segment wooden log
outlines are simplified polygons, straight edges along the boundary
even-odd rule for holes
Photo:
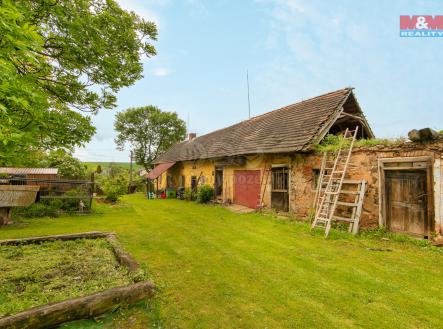
[[[409,130],[408,135],[409,139],[414,142],[419,142],[420,140],[420,138],[419,131],[415,129],[414,129],[410,131]]]
[[[139,267],[139,265],[128,253],[127,254],[119,243],[115,235],[113,234],[109,234],[107,238],[108,242],[111,244],[113,252],[119,264],[123,266],[127,267],[129,272],[133,272],[137,270]]]
[[[87,296],[49,304],[32,308],[12,316],[5,317],[0,319],[0,329],[25,329],[30,328],[35,329],[53,327],[61,324],[65,322],[93,317],[104,313],[113,309],[122,304],[131,304],[153,296],[155,289],[154,284],[149,281],[145,281],[128,286],[110,289],[102,292]]]
[[[34,237],[15,239],[1,240],[0,245],[15,245],[26,244],[39,243],[47,241],[61,240],[64,241],[69,240],[73,240],[85,238],[89,239],[102,238],[106,238],[112,233],[106,232],[93,231],[93,232],[78,233],[74,234],[57,235],[53,235]]]
[[[420,139],[423,141],[430,141],[438,138],[439,136],[438,132],[430,128],[424,128],[419,130]]]
[[[436,131],[430,128],[422,128],[424,129],[417,130],[415,129],[410,131],[408,134],[409,139],[414,142],[422,142],[431,141],[436,139],[439,137],[439,133]]]

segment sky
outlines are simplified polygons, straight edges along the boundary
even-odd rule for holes
[[[113,128],[115,114],[131,107],[154,105],[164,110],[177,112],[180,118],[189,122],[189,131],[201,135],[233,124],[248,118],[248,106],[246,72],[249,72],[251,115],[255,116],[312,97],[346,87],[353,87],[360,105],[377,137],[390,138],[405,136],[410,129],[427,127],[443,129],[442,107],[443,103],[442,76],[443,38],[400,38],[399,33],[399,15],[443,15],[443,1],[420,1],[288,0],[117,0],[122,7],[133,11],[158,25],[158,39],[154,44],[158,54],[151,58],[143,58],[144,78],[119,92],[117,109],[103,110],[92,118],[98,131],[89,144],[76,150],[76,156],[84,161],[129,162],[129,149],[117,152],[114,141],[115,135]]]

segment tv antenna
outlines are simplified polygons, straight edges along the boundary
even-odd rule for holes
[[[249,84],[249,80],[248,69],[247,71],[246,77],[247,83],[247,88],[248,104],[248,111],[249,119],[251,118],[251,114],[250,99],[250,93]]]

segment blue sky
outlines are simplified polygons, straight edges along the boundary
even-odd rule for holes
[[[158,24],[157,56],[144,60],[144,78],[118,94],[118,109],[101,111],[93,120],[98,132],[87,146],[76,151],[76,155],[83,161],[128,161],[128,152],[117,151],[115,147],[113,125],[115,113],[129,107],[155,105],[164,110],[175,111],[186,121],[189,112],[191,131],[201,135],[246,119],[248,115],[246,80],[246,71],[249,71],[252,116],[327,92],[350,86],[354,87],[359,102],[377,137],[396,137],[407,134],[410,129],[428,127],[443,129],[442,107],[443,103],[442,76],[443,38],[399,38],[399,15],[443,14],[443,1],[362,1],[340,0],[321,1],[309,0],[222,0],[218,1],[188,0],[119,0],[121,5]]]

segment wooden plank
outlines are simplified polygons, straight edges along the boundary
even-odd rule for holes
[[[107,232],[91,231],[93,232],[78,233],[74,234],[58,235],[53,235],[33,237],[17,239],[0,240],[0,245],[12,245],[27,244],[38,243],[47,241],[62,240],[62,241],[79,239],[86,238],[92,239],[97,238],[104,238],[108,237],[111,233]]]

